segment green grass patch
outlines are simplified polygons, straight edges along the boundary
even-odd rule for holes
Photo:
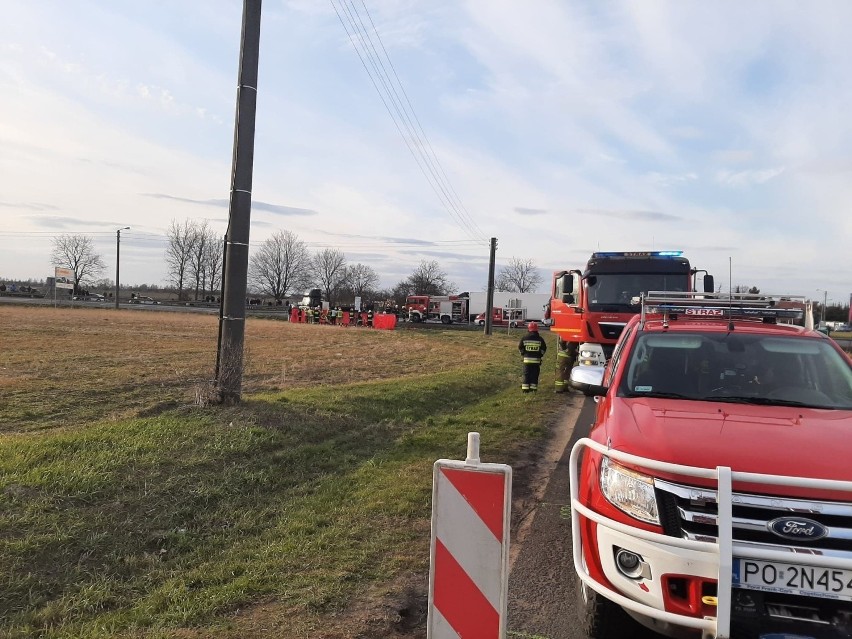
[[[0,636],[59,638],[154,637],[188,636],[183,632],[235,632],[233,611],[271,600],[291,619],[277,637],[307,636],[317,617],[341,611],[352,597],[377,584],[389,583],[402,572],[420,572],[425,586],[428,552],[432,462],[440,457],[463,459],[469,430],[482,433],[482,461],[510,462],[523,446],[542,437],[546,425],[563,401],[549,392],[533,397],[521,395],[517,336],[496,335],[485,341],[476,334],[429,335],[438,348],[477,341],[491,356],[468,365],[464,360],[439,372],[414,372],[394,378],[255,393],[236,408],[176,408],[153,417],[106,420],[45,432],[9,433],[0,438]],[[552,388],[552,367],[546,365],[541,386]]]

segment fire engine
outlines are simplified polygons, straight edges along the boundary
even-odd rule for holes
[[[444,324],[450,324],[454,322],[466,322],[468,318],[468,299],[457,295],[443,296],[417,295],[411,295],[406,298],[405,308],[410,322],[440,322]]]
[[[680,251],[655,251],[651,252],[594,252],[583,270],[558,271],[554,273],[549,312],[550,329],[557,334],[557,353],[558,367],[556,383],[557,390],[567,390],[570,371],[576,362],[586,365],[604,365],[627,322],[639,311],[641,293],[652,290],[694,292],[698,273],[703,273],[703,291],[712,294],[714,287],[713,277],[705,271],[693,268]]]
[[[531,321],[535,321],[527,316],[527,308],[522,308],[505,307],[503,308],[494,308],[492,316],[492,326],[507,326],[511,328],[524,327]],[[474,322],[480,326],[484,326],[486,322],[486,316],[484,312],[476,316]]]

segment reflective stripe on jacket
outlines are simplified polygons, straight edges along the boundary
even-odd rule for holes
[[[540,364],[542,359],[546,352],[547,346],[545,340],[536,332],[529,332],[520,340],[518,348],[519,352],[523,355],[523,364]]]

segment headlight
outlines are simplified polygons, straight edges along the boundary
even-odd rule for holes
[[[601,489],[605,497],[616,507],[630,516],[645,522],[660,525],[652,478],[623,467],[603,456],[601,464],[600,481]]]
[[[580,365],[591,366],[605,366],[606,360],[601,345],[590,343],[582,343],[579,348],[579,355],[578,362]]]

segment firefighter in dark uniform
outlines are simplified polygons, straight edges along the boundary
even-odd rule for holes
[[[522,392],[527,393],[537,391],[541,364],[543,358],[546,352],[547,346],[544,339],[539,335],[537,322],[530,322],[528,326],[528,333],[520,340],[518,348],[523,358],[523,375]]]
[[[578,344],[574,342],[570,342],[560,339],[558,344],[557,359],[557,367],[555,385],[556,392],[566,392],[571,390],[569,382],[570,374],[576,360],[578,348]]]

